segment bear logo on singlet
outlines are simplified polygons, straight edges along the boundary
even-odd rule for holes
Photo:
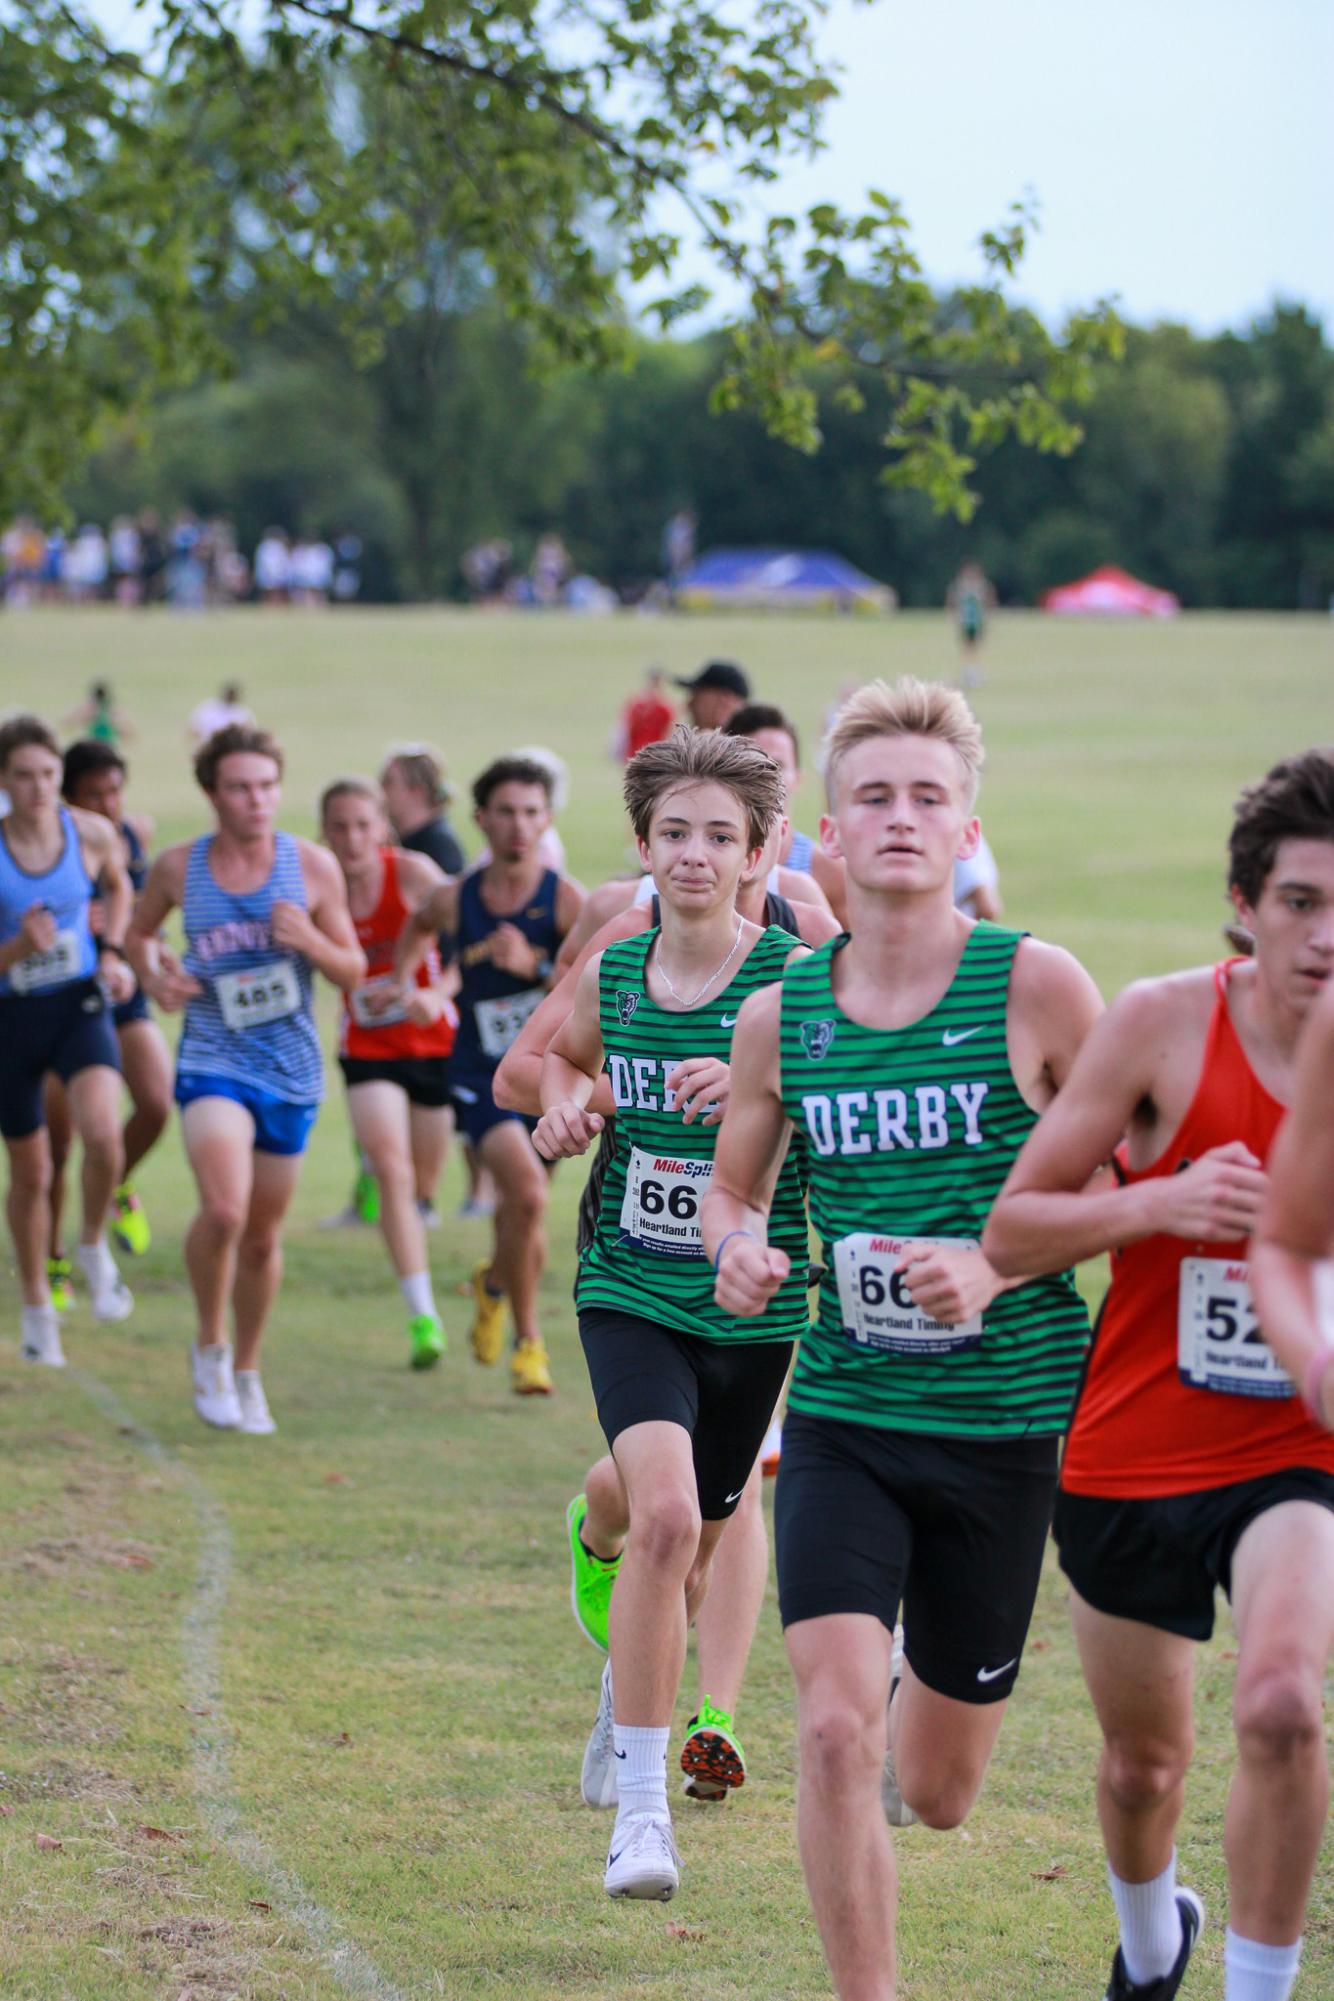
[[[638,1006],[640,997],[637,993],[618,989],[614,995],[619,1019],[621,1026],[629,1026]]]
[[[834,1020],[804,1020],[800,1032],[802,1045],[808,1058],[814,1062],[822,1061],[828,1053],[834,1039],[835,1027]]]

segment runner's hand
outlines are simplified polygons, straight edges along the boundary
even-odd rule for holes
[[[306,911],[298,905],[288,900],[278,899],[271,906],[269,926],[272,943],[286,951],[307,955],[310,946],[318,941],[320,934]]]
[[[145,983],[145,993],[167,1013],[182,1011],[189,1001],[202,995],[204,990],[200,982],[184,969],[174,953],[164,946],[159,946],[159,968]]]
[[[719,1059],[700,1058],[687,1060],[676,1066],[666,1079],[666,1087],[673,1093],[684,1124],[689,1125],[698,1120],[703,1126],[715,1126],[722,1122],[730,1089],[730,1066]]]
[[[738,1233],[723,1245],[715,1285],[715,1301],[726,1313],[741,1317],[755,1317],[764,1311],[789,1273],[792,1262],[786,1253],[746,1235]]]
[[[414,985],[393,997],[400,1000],[408,1021],[421,1026],[432,1026],[445,1015],[448,1004],[443,997],[430,987],[419,987]]]
[[[1225,1242],[1248,1238],[1258,1226],[1268,1179],[1257,1157],[1239,1140],[1206,1151],[1188,1167],[1157,1182],[1158,1228],[1166,1234],[1189,1240]]]
[[[137,983],[131,967],[117,955],[106,953],[99,959],[98,977],[107,1000],[112,1006],[118,1006],[128,1001],[134,994]]]
[[[103,934],[105,926],[105,907],[101,899],[92,899],[88,906],[87,917],[90,932],[95,939],[99,939]]]
[[[499,969],[525,979],[538,977],[538,955],[532,944],[516,926],[506,922],[498,925],[489,937],[490,957],[493,964]]]
[[[57,935],[56,921],[53,913],[44,903],[36,902],[25,911],[20,924],[19,935],[26,948],[25,955],[47,953],[54,947]]]
[[[989,1264],[979,1248],[921,1245],[904,1253],[895,1269],[904,1276],[914,1305],[944,1326],[966,1322],[984,1310],[1004,1288],[1004,1281]]]
[[[534,1147],[543,1158],[551,1161],[583,1154],[603,1128],[604,1120],[601,1115],[587,1111],[572,1101],[567,1101],[544,1113],[533,1134]]]

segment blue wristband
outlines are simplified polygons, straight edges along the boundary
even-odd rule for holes
[[[754,1232],[743,1228],[739,1228],[728,1232],[721,1241],[716,1252],[713,1268],[716,1276],[719,1270],[722,1252],[728,1242],[738,1236],[745,1236],[754,1241],[759,1241]]]

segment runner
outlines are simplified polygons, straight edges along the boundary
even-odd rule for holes
[[[332,855],[275,827],[283,769],[283,751],[268,731],[235,724],[211,737],[195,759],[195,774],[217,817],[217,831],[164,850],[152,866],[128,935],[131,960],[149,997],[168,1012],[185,1011],[174,1086],[187,1154],[201,1202],[186,1237],[185,1257],[199,1322],[191,1356],[195,1410],[206,1424],[260,1435],[275,1430],[258,1370],[260,1343],[282,1276],[281,1232],[323,1092],[323,1065],[313,1011],[313,972],[348,991],[365,979],[366,962],[353,930],[341,873]],[[182,910],[187,952],[179,962],[156,935],[175,906]],[[235,1356],[226,1341],[225,1312],[230,1298],[235,1332]]]
[[[447,1346],[429,1274],[425,1229],[415,1193],[421,1181],[434,1185],[448,1141],[448,1061],[457,1021],[433,940],[406,993],[392,969],[398,939],[410,913],[445,880],[429,857],[387,845],[387,825],[379,794],[366,780],[342,779],[327,787],[319,802],[323,836],[342,868],[356,934],[367,959],[368,980],[345,995],[338,1050],[354,1133],[380,1190],[379,1221],[407,1310],[411,1366],[422,1370],[437,1362]]]
[[[504,1301],[508,1298],[514,1323],[511,1382],[518,1394],[550,1394],[553,1383],[537,1317],[537,1292],[546,1252],[547,1175],[530,1139],[532,1121],[497,1106],[491,1089],[496,1066],[550,984],[556,950],[578,914],[583,892],[572,880],[544,867],[537,852],[551,816],[551,776],[544,766],[510,756],[493,762],[473,783],[476,822],[491,851],[491,860],[459,881],[444,883],[413,912],[401,939],[396,970],[405,979],[428,949],[431,933],[442,933],[459,966],[459,1026],[451,1067],[451,1097],[459,1129],[496,1180],[493,1254],[477,1263],[473,1276],[475,1311],[470,1340],[477,1361],[493,1365],[502,1351]]]
[[[692,677],[673,676],[674,685],[686,690],[686,706],[691,726],[704,730],[723,727],[732,714],[751,698],[750,681],[742,668],[732,662],[711,660]]]
[[[735,1714],[768,1578],[768,1540],[761,1501],[762,1469],[757,1463],[716,1550],[709,1591],[695,1618],[698,1699],[679,1758],[687,1797],[720,1804],[745,1778],[745,1757],[736,1733]],[[629,1526],[629,1500],[612,1456],[599,1458],[566,1512],[572,1565],[571,1602],[579,1629],[605,1653],[612,1593]],[[541,1111],[540,1070],[546,1049],[570,1013],[584,966],[609,945],[659,928],[659,898],[624,912],[602,928],[528,1021],[498,1069],[493,1087],[498,1104],[523,1112]],[[778,927],[811,947],[824,943],[839,933],[834,918],[813,904],[793,905],[764,886],[786,822],[778,821],[755,868],[744,872],[736,894],[736,911],[759,928]],[[615,1151],[614,1104],[605,1074],[588,1105],[604,1118],[595,1158],[579,1203],[578,1248],[582,1257],[593,1239],[606,1172]],[[614,1794],[591,1803],[614,1805]]]
[[[421,743],[401,746],[390,753],[379,775],[385,809],[400,846],[411,851],[426,854],[445,875],[460,875],[467,865],[463,849],[445,814],[451,795],[440,756],[428,746]]]
[[[802,782],[799,738],[794,724],[779,707],[752,701],[736,711],[722,726],[727,734],[748,737],[777,762],[784,776],[789,822],[777,860],[783,868],[814,879],[842,929],[847,927],[846,867],[826,853],[809,835],[799,832],[791,820],[794,798]]]
[[[72,1126],[83,1144],[83,1218],[78,1257],[98,1320],[121,1321],[133,1304],[104,1240],[105,1225],[121,1170],[120,1075],[108,1007],[128,999],[134,987],[122,944],[132,900],[119,840],[104,818],[60,804],[61,757],[56,739],[41,719],[25,713],[0,726],[0,780],[11,802],[0,829],[0,1124],[9,1160],[8,1219],[22,1291],[21,1350],[26,1358],[59,1368],[65,1361],[47,1275],[51,1157],[43,1110],[43,1077],[53,1070],[66,1085]],[[88,918],[95,888],[103,893],[102,935],[95,939]]]
[[[1334,752],[1313,750],[1279,765],[1239,799],[1230,839],[1229,891],[1254,956],[1138,983],[1119,998],[1088,1044],[1069,1086],[1024,1151],[988,1225],[987,1250],[1008,1271],[1115,1251],[1112,1281],[1064,1458],[1055,1525],[1085,1675],[1104,1737],[1097,1796],[1121,1936],[1107,1993],[1115,2000],[1175,1995],[1203,1919],[1198,1898],[1176,1885],[1174,1840],[1191,1753],[1194,1648],[1212,1633],[1216,1587],[1229,1592],[1239,1641],[1234,1710],[1239,1755],[1224,1829],[1231,1901],[1225,1955],[1227,2001],[1284,2001],[1296,1979],[1302,1922],[1328,1800],[1321,1692],[1334,1640],[1334,1438],[1304,1410],[1294,1383],[1261,1337],[1247,1281],[1247,1240],[1260,1219],[1269,1149],[1294,1089],[1294,1055],[1302,1025],[1334,967]],[[1314,1321],[1293,1336],[1279,1315],[1289,1357],[1302,1367],[1317,1340]],[[1119,1186],[1088,1186],[1116,1149]],[[1322,1357],[1310,1393],[1324,1415]]]
[[[122,1179],[113,1198],[110,1227],[117,1246],[131,1255],[142,1255],[151,1245],[151,1229],[131,1176],[165,1130],[171,1106],[171,1064],[166,1042],[150,1013],[146,997],[137,986],[129,999],[113,1007],[113,1019],[121,1069],[133,1108],[124,1126]],[[64,754],[62,792],[67,804],[81,811],[100,814],[119,832],[130,887],[137,896],[148,874],[147,845],[152,823],[125,812],[123,794],[128,771],[122,754],[109,743],[86,738],[71,745]],[[48,1270],[53,1300],[62,1311],[72,1303],[70,1262],[64,1255],[61,1238],[66,1164],[72,1137],[67,1092],[54,1071],[46,1079],[46,1114],[52,1155],[51,1234]],[[100,892],[95,892],[88,918],[95,937],[100,935],[104,915]]]
[[[800,947],[789,933],[750,924],[734,908],[742,872],[754,869],[782,803],[781,779],[773,762],[742,741],[683,729],[634,758],[624,788],[642,859],[661,885],[661,929],[610,946],[584,967],[571,1013],[551,1042],[541,1076],[545,1111],[535,1138],[548,1159],[583,1153],[604,1123],[590,1108],[606,1071],[616,1112],[618,1144],[606,1174],[594,1237],[582,1257],[576,1292],[581,1335],[602,1426],[620,1479],[589,1495],[590,1506],[615,1520],[623,1481],[630,1521],[610,1609],[610,1653],[580,1785],[586,1801],[618,1807],[604,1883],[612,1897],[669,1898],[680,1882],[665,1785],[665,1757],[689,1623],[704,1595],[714,1551],[749,1479],[805,1315],[805,1215],[795,1158],[779,1177],[775,1232],[798,1266],[763,1322],[742,1324],[715,1309],[697,1221],[727,1091],[732,1026],[747,995],[775,978]],[[571,1541],[589,1524],[571,1510]],[[727,1749],[722,1732],[713,1732],[715,1756]]]
[[[977,1248],[989,1204],[1025,1134],[1062,1080],[1099,1002],[1086,973],[1062,951],[959,916],[952,906],[952,865],[979,837],[972,805],[982,758],[981,732],[958,692],[909,680],[866,687],[843,707],[828,741],[822,845],[847,861],[851,934],[790,968],[780,986],[746,1003],[736,1035],[731,1098],[703,1223],[722,1311],[759,1314],[788,1278],[786,1257],[766,1243],[774,1166],[793,1127],[807,1138],[810,1203],[826,1266],[816,1327],[802,1342],[788,1400],[775,1508],[780,1606],[800,1704],[799,1840],[806,1877],[837,1993],[863,2001],[889,2001],[895,1992],[894,1861],[879,1790],[889,1735],[886,1809],[945,1828],[960,1823],[978,1792],[1016,1676],[1037,1587],[1055,1480],[1057,1445],[1078,1383],[1088,1324],[1070,1276],[1006,1287]],[[900,1668],[893,1632],[903,1601],[907,1655]]]

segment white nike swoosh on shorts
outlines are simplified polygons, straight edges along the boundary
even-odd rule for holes
[[[1019,1656],[1015,1658],[996,1669],[978,1669],[977,1674],[977,1680],[982,1683],[991,1682],[1003,1675],[1010,1669],[1017,1665]]]

